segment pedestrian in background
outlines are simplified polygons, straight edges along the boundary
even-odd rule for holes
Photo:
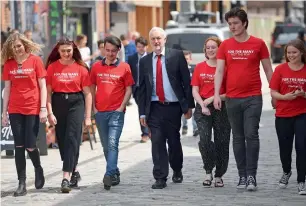
[[[199,148],[202,158],[204,164],[204,168],[206,172],[203,183],[203,187],[211,187],[213,178],[212,171],[214,167],[216,167],[215,174],[215,187],[223,187],[224,185],[222,178],[226,171],[227,171],[229,158],[229,152],[230,132],[231,130],[227,115],[225,103],[225,84],[224,80],[220,91],[222,102],[221,110],[216,110],[213,105],[214,93],[214,77],[216,69],[217,61],[216,57],[218,49],[221,43],[220,39],[216,37],[209,37],[205,42],[203,51],[207,60],[196,65],[191,82],[194,99],[198,102],[195,109],[194,116],[198,126],[200,135]],[[212,143],[212,129],[214,132],[214,140]]]
[[[128,63],[131,69],[132,75],[135,83],[132,87],[132,93],[136,103],[138,107],[138,114],[139,112],[138,91],[139,83],[139,63],[140,59],[146,55],[147,55],[147,49],[148,43],[146,39],[142,37],[140,37],[135,40],[135,43],[137,51],[137,52],[128,58]],[[143,143],[147,142],[149,139],[149,134],[148,127],[145,127],[140,124],[141,132],[141,138],[140,142]]]
[[[297,173],[298,193],[301,195],[306,195],[305,177],[306,175],[306,98],[306,50],[303,41],[296,39],[298,40],[293,40],[286,45],[285,50],[285,56],[286,62],[276,67],[270,83],[271,95],[276,101],[276,114],[275,125],[279,143],[279,151],[283,170],[283,174],[279,182],[280,188],[286,188],[292,173],[291,169],[293,141],[295,136],[296,164]]]
[[[130,68],[128,64],[120,61],[117,57],[121,47],[121,43],[120,39],[114,36],[109,36],[104,39],[105,58],[101,61],[95,63],[92,67],[90,75],[91,81],[92,83],[91,90],[93,98],[93,107],[96,123],[101,141],[105,158],[107,163],[106,167],[106,171],[103,179],[104,187],[107,190],[120,183],[120,172],[118,166],[118,152],[119,142],[124,124],[124,120],[127,103],[132,93],[132,86],[134,83]]]
[[[59,40],[48,57],[46,66],[47,70],[47,99],[48,119],[50,124],[55,126],[56,136],[60,152],[61,158],[63,162],[63,179],[61,185],[61,191],[64,193],[69,193],[72,187],[77,187],[81,177],[77,169],[82,131],[82,124],[85,117],[85,126],[91,126],[91,114],[92,98],[90,90],[90,86],[91,84],[87,65],[83,61],[80,53],[74,42],[66,38]]]
[[[35,169],[35,188],[40,189],[44,186],[45,180],[42,166],[41,166],[39,150],[37,148],[36,142],[39,130],[39,122],[45,123],[47,119],[46,101],[47,95],[45,78],[46,74],[41,58],[32,54],[41,51],[41,46],[29,40],[23,35],[19,33],[15,33],[10,35],[4,44],[1,54],[1,58],[4,63],[4,68],[2,77],[5,82],[3,101],[2,126],[7,126],[9,123],[9,119],[14,138],[15,152],[15,161],[19,183],[18,189],[14,192],[14,196],[22,196],[27,193],[26,186],[26,167],[25,150],[27,151]]]
[[[191,51],[185,50],[183,50],[184,55],[187,63],[190,74],[191,79],[194,71],[194,67],[191,66],[192,56],[192,55]],[[188,132],[188,122],[184,115],[182,115],[182,135],[186,135]],[[198,136],[199,134],[198,130],[197,125],[194,119],[194,116],[192,116],[192,120],[193,134],[194,137]]]
[[[259,125],[263,104],[261,88],[260,67],[261,62],[268,81],[269,83],[273,72],[268,49],[263,40],[250,35],[247,32],[248,22],[249,24],[247,13],[242,9],[238,8],[234,8],[225,14],[225,18],[232,33],[233,37],[223,41],[218,50],[217,57],[217,64],[214,83],[215,84],[214,107],[218,110],[222,110],[222,101],[220,96],[220,92],[222,81],[226,81],[226,104],[228,117],[230,122],[233,135],[233,149],[238,170],[239,180],[237,185],[237,189],[246,189],[252,191],[257,190],[257,183],[256,179],[258,164],[260,144],[259,139]],[[225,69],[226,65],[226,77],[224,80]]]
[[[149,33],[150,42],[153,52],[141,58],[139,64],[140,77],[139,92],[140,121],[143,126],[148,126],[151,133],[153,168],[153,175],[156,182],[152,185],[152,189],[161,189],[165,188],[169,172],[169,162],[173,172],[172,181],[175,183],[182,183],[183,179],[182,169],[183,167],[183,153],[180,139],[181,117],[183,113],[186,119],[191,118],[192,112],[192,108],[194,108],[194,101],[192,94],[190,83],[190,75],[185,57],[182,51],[168,48],[165,48],[166,38],[166,33],[161,27],[153,27]],[[166,143],[168,143],[168,150]]]

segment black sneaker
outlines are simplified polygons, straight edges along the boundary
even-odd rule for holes
[[[77,171],[76,171],[72,173],[70,181],[70,187],[73,188],[78,187],[78,182],[82,181],[81,180],[81,177],[79,172]]]
[[[247,180],[247,190],[249,191],[253,191],[257,190],[257,186],[256,177],[254,176],[249,176]]]
[[[103,179],[104,187],[105,190],[110,190],[110,189],[112,185],[112,180],[111,176],[105,175]]]
[[[301,182],[299,183],[298,184],[298,189],[299,195],[306,195],[306,189],[305,182]]]
[[[290,178],[292,174],[291,170],[289,173],[283,173],[283,174],[279,182],[279,186],[281,189],[285,189],[287,186]]]
[[[246,177],[239,177],[239,181],[236,188],[239,189],[245,189],[247,185],[247,181]]]
[[[35,168],[35,187],[36,189],[40,189],[43,188],[43,187],[45,183],[45,181],[43,169],[42,167],[37,167],[39,168]]]
[[[115,186],[119,184],[120,182],[120,175],[116,174],[111,176],[112,186]]]
[[[68,180],[65,178],[64,180],[63,178],[61,185],[61,189],[62,193],[69,193],[71,190],[71,188]]]

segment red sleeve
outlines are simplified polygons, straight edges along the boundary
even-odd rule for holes
[[[90,72],[90,78],[91,84],[96,85],[96,71],[95,73],[96,68],[95,70],[96,67],[97,66],[93,65]]]
[[[47,68],[47,76],[46,81],[47,85],[48,85],[52,86],[52,82],[53,72],[53,68],[51,63]]]
[[[261,45],[260,52],[260,59],[265,59],[270,58],[269,52],[267,47],[264,41],[263,40]]]
[[[81,83],[82,87],[80,88],[86,87],[87,85],[87,87],[91,86],[91,82],[89,72],[85,67],[81,66]]]
[[[10,65],[7,61],[4,65],[2,79],[4,81],[9,81],[10,80],[9,73],[9,69]]]
[[[37,57],[36,60],[35,68],[36,72],[36,77],[38,78],[42,78],[46,76],[46,71],[44,67],[43,63],[40,57]]]
[[[218,49],[217,53],[217,57],[215,58],[219,59],[224,60],[226,59],[225,51],[226,41],[224,42],[222,42]]]
[[[131,70],[129,65],[126,65],[126,71],[124,77],[124,83],[125,87],[131,86],[135,84],[131,71]]]
[[[281,75],[280,71],[281,67],[279,66],[278,65],[275,69],[275,71],[274,71],[270,82],[270,86],[269,84],[270,89],[274,90],[279,91],[280,87],[281,79]]]
[[[191,85],[194,86],[200,86],[199,73],[200,73],[199,69],[200,71],[200,67],[198,63],[195,68],[192,76]]]

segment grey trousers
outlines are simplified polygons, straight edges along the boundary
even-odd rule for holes
[[[238,171],[239,176],[243,177],[252,176],[256,176],[257,172],[260,146],[258,129],[259,131],[259,124],[261,116],[263,103],[261,94],[260,96],[252,96],[244,98],[227,98],[225,102],[226,102],[227,112],[233,135],[233,149]]]

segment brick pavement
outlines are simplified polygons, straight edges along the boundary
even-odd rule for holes
[[[203,205],[250,205],[285,206],[289,205],[298,206],[306,206],[306,198],[297,194],[295,163],[293,161],[293,173],[288,188],[284,190],[278,189],[277,183],[282,172],[278,152],[278,145],[277,138],[275,133],[273,111],[269,110],[271,108],[269,95],[264,95],[264,109],[261,122],[260,134],[261,138],[260,160],[257,179],[259,188],[257,192],[237,191],[235,187],[237,182],[237,172],[231,144],[229,168],[224,178],[225,188],[202,188],[202,182],[204,174],[202,167],[202,161],[197,146],[198,138],[191,137],[191,131],[182,140],[184,155],[184,180],[182,184],[175,184],[171,182],[172,171],[169,176],[168,187],[162,190],[152,190],[151,185],[154,181],[152,175],[152,165],[150,149],[150,143],[144,144],[139,144],[139,126],[137,122],[137,110],[135,105],[128,107],[123,135],[120,142],[119,165],[121,172],[121,184],[113,188],[109,191],[105,191],[101,182],[105,171],[105,163],[100,144],[95,144],[92,152],[87,142],[81,148],[79,169],[83,179],[80,183],[80,188],[74,190],[69,194],[60,194],[61,172],[61,164],[58,150],[49,150],[49,155],[41,157],[47,179],[44,189],[35,190],[33,184],[34,173],[31,162],[27,159],[28,179],[28,196],[15,198],[10,195],[17,185],[15,168],[13,159],[1,159],[1,204],[6,206],[13,205],[84,205],[126,205]]]

